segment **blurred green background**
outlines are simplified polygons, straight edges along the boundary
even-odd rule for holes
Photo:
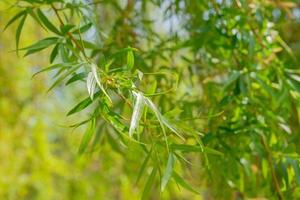
[[[134,181],[142,161],[139,162],[139,153],[133,145],[124,156],[113,150],[108,142],[95,146],[100,150],[88,153],[80,157],[77,153],[81,138],[84,131],[83,127],[73,129],[68,126],[85,119],[78,114],[76,118],[66,117],[66,113],[76,104],[78,98],[82,94],[80,88],[77,93],[78,85],[72,86],[67,90],[59,87],[48,93],[47,89],[51,83],[51,76],[45,74],[32,78],[32,74],[48,64],[49,51],[44,51],[30,57],[18,57],[14,51],[15,47],[15,41],[16,23],[0,35],[0,199],[14,200],[19,199],[69,199],[128,199],[132,200],[140,198],[143,188],[136,185]],[[300,46],[299,29],[300,10],[296,9],[292,14],[296,16],[295,21],[286,21],[276,24],[280,34],[292,49],[298,59]],[[27,20],[23,30],[20,42],[20,47],[24,47],[44,37],[45,32],[31,20]],[[201,199],[201,197],[184,190],[175,187],[163,193],[162,199]],[[0,0],[0,29],[2,30],[11,17],[15,15],[15,10],[8,9],[8,5],[4,1]],[[193,182],[202,182],[196,178]],[[252,171],[258,171],[255,167]],[[199,173],[195,169],[193,173]],[[157,195],[153,194],[154,200]],[[225,200],[231,197],[224,197]],[[224,183],[222,179],[220,183]]]
[[[0,199],[93,199],[98,196],[107,199],[138,199],[137,189],[129,184],[128,178],[124,175],[119,173],[123,164],[119,155],[103,147],[101,152],[96,155],[86,155],[78,158],[77,151],[83,131],[79,128],[74,130],[66,127],[72,123],[72,119],[66,117],[66,112],[74,102],[69,93],[56,90],[46,94],[49,81],[45,74],[34,78],[30,76],[42,66],[48,65],[47,51],[29,58],[17,57],[13,49],[15,49],[14,34],[16,25],[1,34],[0,39],[0,162]],[[42,31],[29,19],[24,28],[20,46],[25,46],[42,37]],[[0,1],[0,15],[1,29],[13,14],[13,10],[8,10],[4,2]]]
[[[74,199],[140,199],[144,187],[138,187],[134,181],[130,180],[130,176],[136,177],[135,172],[139,171],[140,163],[135,161],[135,165],[124,162],[131,159],[139,160],[138,156],[130,154],[123,156],[112,150],[108,143],[101,146],[101,150],[80,157],[77,153],[81,138],[84,131],[84,127],[73,129],[68,126],[85,119],[66,117],[66,112],[76,104],[76,100],[80,95],[81,89],[77,95],[75,89],[63,90],[59,88],[47,93],[47,89],[51,83],[51,76],[45,74],[32,78],[32,75],[43,67],[48,65],[49,50],[30,57],[17,56],[15,50],[15,31],[18,26],[14,25],[0,34],[0,168],[0,199],[11,200],[21,199],[56,200],[65,199],[69,200]],[[28,20],[22,32],[20,47],[26,46],[43,37],[45,33],[34,21]],[[8,4],[0,0],[0,20],[2,29],[12,16],[16,15],[16,10],[8,8]],[[193,199],[199,199],[200,197],[189,192],[175,187],[175,191],[163,193],[164,198]],[[126,174],[122,173],[125,167],[132,167],[137,170],[128,170]],[[132,147],[131,151],[136,150]]]

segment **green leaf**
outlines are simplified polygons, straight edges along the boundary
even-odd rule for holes
[[[272,86],[269,86],[271,85],[267,83],[257,75],[252,74],[252,78],[254,78],[260,86],[274,98],[275,98],[275,94],[273,90]]]
[[[24,11],[21,11],[14,16],[14,17],[9,20],[9,22],[8,22],[3,30],[4,31],[13,23],[19,18],[22,17],[22,16],[27,14],[27,10],[22,10]]]
[[[56,44],[52,51],[50,55],[50,63],[53,63],[58,54],[58,49],[59,45],[57,44]]]
[[[59,64],[54,64],[49,66],[49,67],[43,69],[33,74],[33,77],[43,72],[49,71],[61,68],[67,68],[72,66],[73,65],[75,64],[73,63],[57,63]]]
[[[71,33],[76,34],[80,34],[84,33],[89,30],[92,26],[94,24],[91,23],[89,23],[84,25],[78,29],[75,30]]]
[[[44,25],[43,25],[41,21],[36,14],[33,9],[28,9],[28,12],[31,17],[45,30],[47,31],[47,30]]]
[[[227,90],[229,86],[233,84],[241,75],[242,74],[238,71],[233,72],[231,75],[230,75],[225,83],[224,90]]]
[[[162,116],[161,118],[164,125],[170,129],[174,134],[175,132],[175,136],[176,134],[181,140],[185,141],[185,138],[182,136],[181,136],[180,132],[177,127],[170,122],[166,117]]]
[[[64,63],[65,62],[69,62],[69,55],[67,50],[66,49],[65,44],[59,44],[59,48],[58,46],[59,50],[60,56]]]
[[[121,116],[111,110],[109,106],[109,102],[110,103],[108,99],[102,99],[102,101],[100,105],[100,112],[104,119],[112,125],[114,129],[118,131],[118,132],[123,134],[127,133],[128,129],[128,128],[125,124],[121,122]]]
[[[110,60],[105,64],[104,68],[106,72],[108,72],[110,67],[113,63],[113,62],[116,60],[112,59]]]
[[[69,127],[72,128],[77,128],[82,125],[87,123],[91,120],[93,119],[91,118],[84,120],[75,124],[70,125]]]
[[[249,57],[252,58],[253,58],[255,51],[255,39],[252,33],[252,32],[250,33],[248,37],[250,38],[248,38],[249,42],[248,40],[249,44],[248,47]]]
[[[68,85],[79,80],[83,80],[86,76],[86,73],[84,72],[80,72],[82,73],[78,73],[71,77],[66,83],[66,85]]]
[[[168,117],[167,118],[179,116],[183,111],[183,110],[177,107],[175,107],[175,108],[165,113],[164,112],[164,117]]]
[[[80,46],[82,46],[86,49],[95,49],[93,50],[97,49],[101,49],[93,43],[90,42],[85,40],[77,40],[78,43],[82,45]]]
[[[142,198],[140,199],[144,200],[149,199],[149,196],[152,189],[155,178],[157,171],[157,169],[155,168],[153,168],[151,173],[147,181],[142,194]]]
[[[134,54],[132,50],[130,50],[132,49],[128,50],[127,55],[127,65],[128,69],[132,69],[134,66]]]
[[[151,157],[152,149],[148,152],[148,153],[144,161],[143,162],[143,163],[139,171],[138,176],[136,182],[136,184],[138,184],[140,179],[144,173],[146,168],[147,164]]]
[[[182,177],[181,177],[174,171],[173,170],[173,174],[172,176],[177,184],[178,184],[184,188],[190,191],[195,193],[200,194],[200,192],[195,189],[186,182],[185,181]]]
[[[292,167],[295,174],[295,178],[297,185],[300,185],[300,174],[299,161],[297,160],[293,160],[291,164],[292,164]]]
[[[63,74],[61,74],[59,78],[52,84],[48,90],[48,92],[51,90],[60,83],[67,77],[71,74],[75,72],[82,64],[78,64],[74,66]]]
[[[51,23],[41,10],[38,7],[37,12],[37,13],[39,17],[42,22],[48,29],[49,30],[56,34],[61,35],[61,34],[57,28]]]
[[[162,178],[161,189],[161,191],[165,191],[164,190],[169,180],[172,175],[173,170],[174,166],[174,155],[171,151],[169,154],[169,156],[166,168],[164,174]]]
[[[66,24],[60,27],[62,34],[64,34],[64,35],[68,33],[69,31],[75,27],[75,25],[70,24]]]
[[[201,152],[211,154],[223,156],[223,153],[216,150],[208,147],[204,147],[193,145],[177,144],[172,144],[171,147],[174,150],[176,150],[184,152]]]
[[[163,119],[161,114],[159,110],[157,109],[155,105],[149,98],[145,98],[145,102],[148,107],[155,115],[157,119],[158,120],[162,130],[164,137],[165,142],[168,150],[169,150],[169,146],[167,137],[166,132],[164,125]]]
[[[27,53],[26,51],[25,56],[29,55],[42,50],[52,45],[57,43],[59,39],[60,38],[54,37],[48,37],[50,38],[46,38],[41,40],[30,46],[20,49],[21,50],[27,50]]]
[[[81,143],[78,150],[78,154],[80,155],[84,153],[90,141],[91,140],[94,133],[94,132],[96,121],[94,117],[90,122],[90,124],[88,128],[84,134],[82,138]]]
[[[288,45],[280,36],[281,35],[277,35],[277,36],[276,38],[279,43],[291,57],[293,59],[296,61],[297,59],[295,56],[294,52],[293,51]]]
[[[87,107],[93,102],[90,97],[88,97],[86,98],[71,109],[67,114],[67,116],[69,116],[76,113],[81,111]],[[100,92],[98,92],[94,94],[94,98],[98,97],[100,94]]]
[[[22,19],[21,19],[17,29],[16,32],[16,49],[18,55],[19,46],[19,42],[21,34],[24,24],[25,20],[26,20],[27,14],[25,14]]]

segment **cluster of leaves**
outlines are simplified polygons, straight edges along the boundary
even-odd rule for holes
[[[152,185],[158,185],[163,192],[171,179],[181,186],[196,193],[202,193],[182,177],[190,167],[195,167],[196,157],[201,159],[197,162],[201,167],[191,173],[205,175],[199,183],[217,198],[229,197],[234,193],[238,196],[262,196],[282,198],[296,198],[300,197],[299,136],[300,127],[298,114],[299,94],[298,58],[280,36],[278,29],[280,24],[289,17],[291,8],[295,8],[298,4],[292,2],[232,0],[224,1],[206,1],[174,0],[166,1],[128,0],[125,5],[116,0],[88,1],[40,0],[20,0],[14,5],[22,10],[10,20],[5,28],[17,21],[19,23],[16,33],[16,52],[24,51],[26,56],[51,47],[50,60],[51,65],[36,73],[55,71],[54,81],[49,90],[63,83],[67,85],[85,83],[87,87],[86,97],[71,109],[67,115],[74,115],[82,111],[89,111],[88,118],[72,126],[76,127],[87,124],[87,129],[82,138],[79,153],[91,152],[100,145],[107,141],[115,151],[124,156],[129,149],[136,149],[135,156],[144,158],[137,177],[137,183],[143,177],[147,178],[142,198],[146,199],[151,193]],[[52,35],[24,48],[19,48],[19,41],[23,27],[28,15]]]

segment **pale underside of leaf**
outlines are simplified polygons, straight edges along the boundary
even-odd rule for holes
[[[141,118],[145,101],[144,98],[144,96],[139,92],[137,93],[136,94],[136,100],[131,119],[131,122],[129,132],[129,136],[132,137],[134,130],[138,129],[139,122]]]
[[[153,111],[156,117],[160,124],[165,140],[168,151],[169,150],[169,146],[167,138],[166,132],[163,121],[162,116],[160,112],[155,105],[149,98],[145,98],[145,102],[149,108]]]
[[[179,131],[174,125],[170,123],[168,119],[166,117],[162,116],[163,123],[166,125],[164,126],[166,126],[174,133],[181,139],[184,141],[185,141],[184,137],[180,135]]]
[[[183,140],[185,140],[180,134],[176,127],[171,124],[160,112],[153,102],[148,98],[145,98],[145,101],[148,107],[153,111],[157,118],[162,128],[162,130],[165,136],[165,139],[167,139],[164,126],[168,127],[173,133]]]
[[[96,81],[92,72],[91,71],[88,75],[87,80],[87,88],[89,95],[91,99],[92,101],[93,99],[96,87]]]
[[[97,66],[95,64],[91,64],[91,67],[92,73],[96,81],[96,82],[102,91],[109,100],[111,104],[112,102],[112,101],[110,97],[105,90],[100,80],[100,79],[99,75],[97,71]]]

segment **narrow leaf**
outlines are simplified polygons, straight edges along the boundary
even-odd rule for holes
[[[145,102],[149,108],[155,115],[160,124],[164,137],[167,148],[169,151],[169,146],[166,133],[163,121],[162,116],[160,112],[156,107],[152,101],[148,98],[145,98]]]
[[[139,92],[137,93],[136,94],[136,100],[131,119],[131,122],[129,131],[129,135],[131,138],[135,129],[138,129],[139,122],[141,118],[145,101],[144,98],[144,96]]]
[[[171,147],[174,150],[176,150],[184,152],[201,152],[211,154],[223,156],[223,153],[216,150],[208,147],[204,147],[193,145],[177,144],[172,144]]]
[[[91,64],[91,69],[95,79],[98,85],[107,98],[109,99],[110,103],[112,103],[112,101],[107,93],[104,88],[100,80],[100,78],[97,72],[97,66],[95,64]]]
[[[89,96],[88,98],[86,98],[71,109],[67,114],[67,116],[71,115],[80,111],[81,111],[91,104],[93,102]],[[94,97],[98,97],[100,94],[100,92],[98,92],[94,94]]]
[[[52,45],[57,43],[58,42],[58,38],[56,37],[48,37],[50,38],[46,38],[41,40],[30,46],[20,49],[21,50],[27,50],[27,51],[25,55],[26,56],[42,50]]]
[[[136,184],[138,184],[140,179],[145,171],[147,164],[151,157],[152,149],[151,149],[147,155],[144,161],[143,162],[143,163],[138,174],[137,181],[136,179]]]
[[[39,17],[42,22],[48,29],[54,33],[59,34],[57,35],[61,35],[61,33],[59,31],[48,19],[40,9],[37,9],[37,13]]]
[[[84,25],[78,29],[75,30],[71,33],[76,34],[81,34],[85,32],[91,28],[92,27],[92,23],[89,23]]]
[[[36,14],[33,9],[29,9],[28,12],[33,19],[45,30],[47,31],[47,30],[41,21]]]
[[[186,182],[185,181],[182,177],[180,177],[174,170],[172,177],[174,178],[175,182],[179,184],[181,186],[190,191],[195,193],[200,194],[200,192],[195,189]]]
[[[79,80],[83,80],[86,76],[86,73],[84,72],[80,72],[82,73],[78,73],[71,77],[66,83],[66,85],[68,85]]]
[[[162,120],[165,126],[167,127],[181,139],[184,141],[185,141],[184,137],[182,136],[181,135],[179,131],[174,125],[170,123],[168,119],[166,117],[162,116]]]
[[[140,199],[144,200],[148,199],[154,182],[156,173],[157,173],[157,169],[155,168],[153,168],[151,173],[146,183],[145,187],[143,191],[142,198]]]
[[[52,84],[48,90],[48,92],[51,90],[61,82],[67,77],[71,74],[75,72],[81,65],[81,64],[76,65],[78,66],[73,66],[72,69],[70,69],[63,74],[61,74],[59,78]]]
[[[52,51],[50,55],[50,63],[53,63],[58,54],[58,49],[59,45],[57,44],[56,44]]]
[[[43,69],[35,73],[34,73],[32,77],[33,77],[43,72],[49,71],[61,68],[67,68],[72,66],[73,65],[75,64],[73,63],[57,63],[59,64],[54,64],[49,66],[49,67]]]
[[[21,34],[24,24],[25,20],[26,20],[27,14],[25,14],[20,21],[20,22],[16,31],[16,50],[18,55],[19,43],[19,42]]]
[[[228,89],[229,86],[240,77],[241,73],[239,72],[233,72],[228,78],[225,84],[224,89],[224,90]]]
[[[83,136],[81,142],[80,146],[79,147],[78,154],[80,155],[84,153],[92,137],[94,132],[95,126],[96,121],[94,117],[91,121],[89,126],[87,130]]]
[[[172,152],[171,153],[170,151],[169,156],[166,168],[164,174],[162,178],[161,189],[161,191],[165,191],[164,190],[169,180],[172,175],[174,164],[174,156]]]
[[[24,15],[26,15],[27,11],[28,10],[24,10],[18,13],[12,18],[8,21],[10,22],[8,22],[3,30],[4,31],[13,23],[19,18],[23,16]]]
[[[86,83],[87,84],[87,88],[89,95],[91,99],[92,101],[93,99],[94,94],[96,87],[96,81],[94,77],[92,72],[91,71],[88,75]]]
[[[134,54],[132,50],[130,49],[127,53],[127,65],[128,69],[132,69],[134,66]]]

